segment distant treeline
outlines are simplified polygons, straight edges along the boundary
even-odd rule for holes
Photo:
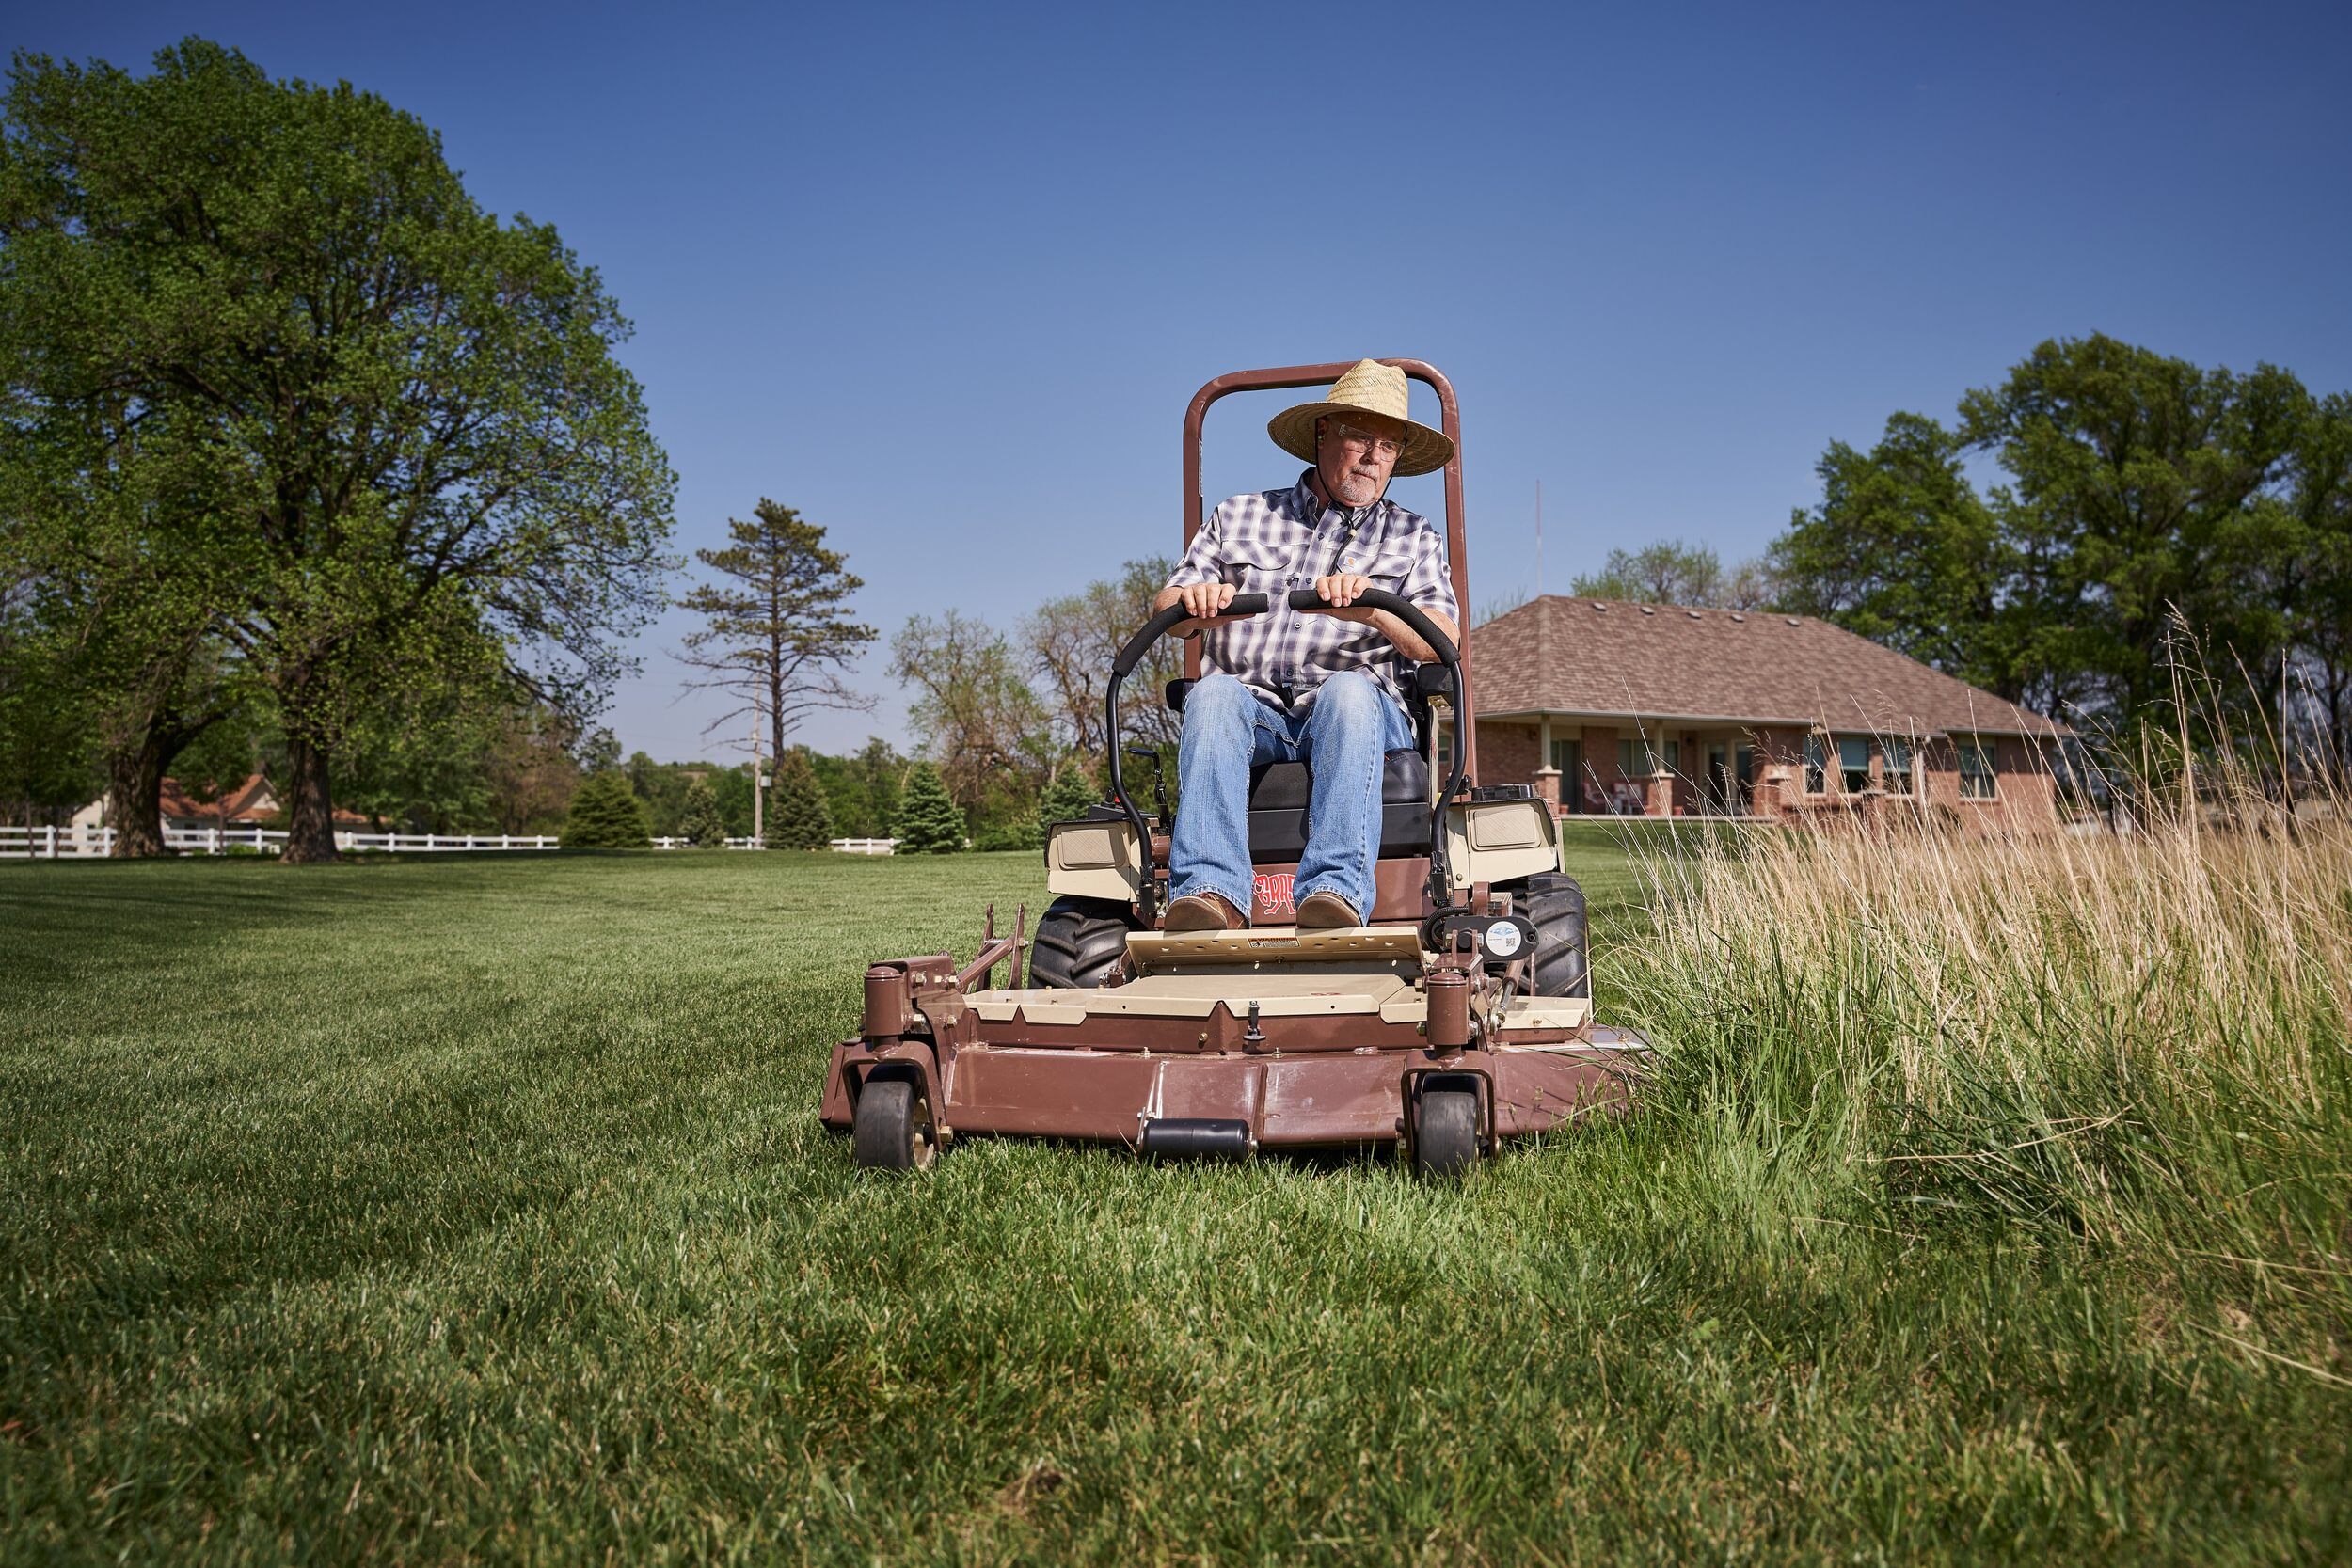
[[[797,754],[811,768],[825,803],[832,838],[891,837],[911,761],[884,740],[874,737],[859,752],[838,757],[799,748]],[[750,837],[754,827],[752,769],[749,763],[715,764],[705,761],[658,762],[641,750],[620,765],[631,789],[646,808],[655,837],[681,836],[690,784],[697,778],[708,781],[729,837]]]

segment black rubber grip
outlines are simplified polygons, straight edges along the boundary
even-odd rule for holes
[[[1384,589],[1367,589],[1347,607],[1383,610],[1398,616],[1438,655],[1438,662],[1451,665],[1459,657],[1454,641],[1432,622],[1423,610],[1402,596]],[[1287,597],[1290,608],[1304,611],[1327,610],[1338,608],[1329,604],[1316,588],[1311,586],[1293,590]]]
[[[1131,673],[1152,646],[1174,626],[1191,617],[1180,601],[1162,610],[1123,646],[1114,662],[1113,673],[1121,680]],[[1265,613],[1269,607],[1268,596],[1262,592],[1236,595],[1214,619],[1237,618]]]

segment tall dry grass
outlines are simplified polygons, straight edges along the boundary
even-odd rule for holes
[[[2292,824],[2250,773],[2223,765],[2202,790],[2147,789],[2132,834],[1967,837],[1925,831],[1807,832],[1758,828],[1642,863],[1656,933],[1621,965],[1629,1009],[1667,1052],[1659,1095],[1666,1113],[1739,1130],[1772,1162],[1796,1157],[1890,1226],[1979,1222],[2005,1231],[2073,1236],[2161,1260],[2226,1259],[2296,1281],[2297,1297],[2344,1319],[2352,1246],[2352,812],[2342,798],[2309,803]]]

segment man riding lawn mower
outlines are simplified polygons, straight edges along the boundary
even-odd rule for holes
[[[860,1037],[834,1047],[820,1112],[826,1126],[852,1131],[856,1163],[888,1169],[925,1166],[955,1137],[995,1132],[1121,1142],[1157,1158],[1401,1141],[1422,1174],[1458,1174],[1498,1145],[1624,1102],[1648,1051],[1640,1037],[1592,1022],[1583,895],[1561,865],[1552,812],[1525,784],[1478,788],[1469,650],[1454,618],[1468,586],[1456,405],[1449,382],[1424,362],[1370,361],[1236,372],[1207,383],[1193,398],[1184,429],[1185,556],[1142,627],[1115,658],[1105,694],[1112,801],[1051,830],[1045,854],[1053,900],[1030,942],[995,936],[992,911],[977,955],[961,968],[945,953],[870,966]],[[1290,489],[1232,498],[1202,523],[1199,474],[1201,426],[1209,404],[1231,392],[1330,385],[1328,397],[1285,410],[1268,425],[1277,445],[1312,465]],[[1179,813],[1147,817],[1125,784],[1120,742],[1120,688],[1161,636],[1197,632],[1187,672],[1165,695],[1182,716]],[[1446,547],[1425,520],[1384,499],[1389,477],[1445,469]],[[1407,375],[1438,393],[1443,432],[1406,418]],[[995,968],[1009,959],[1014,989],[990,989]]]

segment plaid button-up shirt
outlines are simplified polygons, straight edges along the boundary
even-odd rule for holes
[[[1167,586],[1224,580],[1240,594],[1266,592],[1273,607],[1263,615],[1204,633],[1204,668],[1232,674],[1281,705],[1306,706],[1325,679],[1344,670],[1364,670],[1403,706],[1405,657],[1375,626],[1289,609],[1287,594],[1337,572],[1359,573],[1421,608],[1458,623],[1457,609],[1438,534],[1426,519],[1382,498],[1365,508],[1327,507],[1308,482],[1311,468],[1289,490],[1239,495],[1225,500],[1198,533]]]

